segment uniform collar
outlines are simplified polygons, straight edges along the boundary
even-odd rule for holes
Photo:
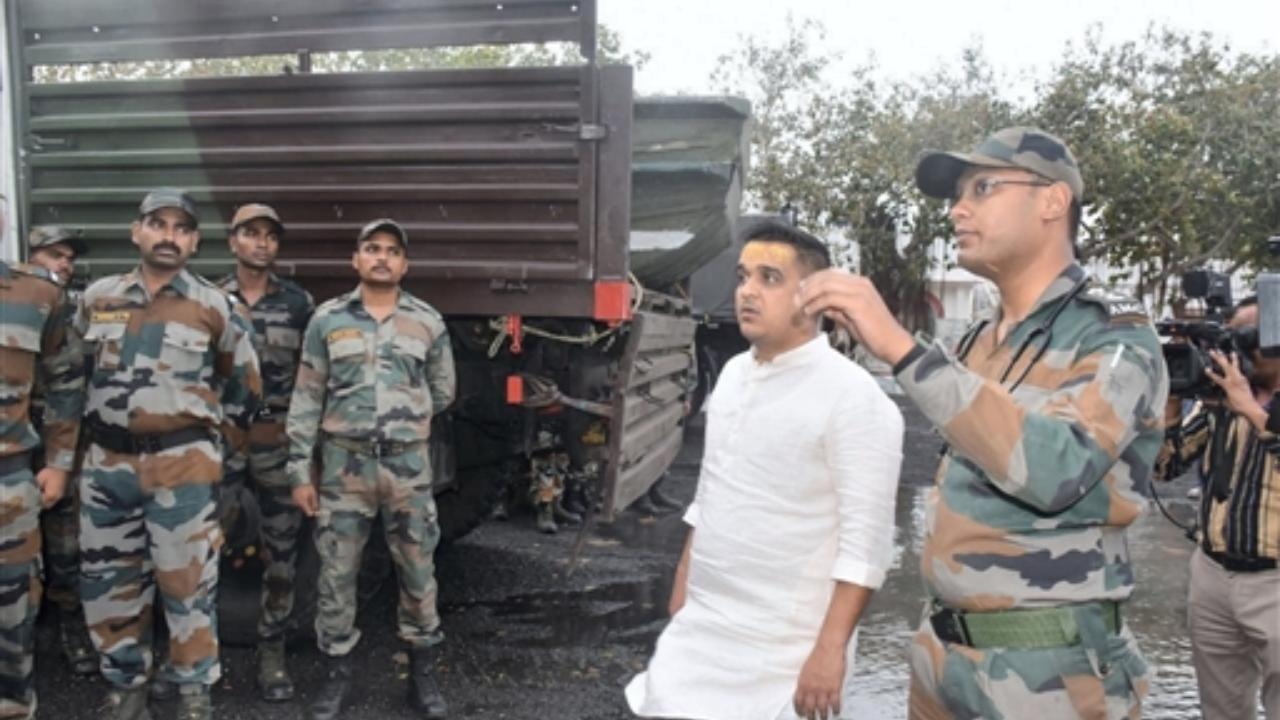
[[[221,287],[228,292],[239,294],[240,289],[237,273],[233,271],[220,282]],[[264,297],[275,294],[283,288],[283,284],[278,277],[273,271],[268,271],[267,287]]]
[[[1018,324],[1035,316],[1047,307],[1052,305],[1075,287],[1078,282],[1089,275],[1078,263],[1073,261],[1050,283],[1037,300],[1032,309]],[[979,315],[977,319],[994,323],[1000,319],[1001,311],[1001,304],[997,302],[983,314]]]
[[[184,266],[167,284],[161,287],[157,295],[161,293],[166,289],[171,289],[182,297],[190,297],[196,281]],[[126,289],[137,288],[146,296],[146,286],[139,266],[130,271],[125,278]]]
[[[350,306],[356,306],[363,309],[363,305],[361,291],[361,286],[357,285],[352,291],[342,297],[344,304]],[[400,287],[397,298],[397,308],[402,309],[409,310],[413,309],[413,305],[408,294]]]

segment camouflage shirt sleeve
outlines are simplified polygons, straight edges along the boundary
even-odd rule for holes
[[[222,431],[232,452],[240,452],[247,443],[248,429],[262,402],[262,383],[258,358],[254,345],[253,327],[246,308],[228,298],[228,316],[225,328],[219,339],[218,350],[216,361],[218,372],[224,379],[221,401],[223,412]]]
[[[426,357],[427,380],[431,395],[433,416],[442,412],[453,402],[456,391],[456,377],[451,344],[447,329],[443,329],[430,348]]]
[[[994,379],[986,378],[966,367],[937,342],[917,355],[896,373],[899,381],[907,394],[940,431],[955,453],[976,464],[996,488],[1043,513],[1057,514],[1075,503],[1103,478],[1138,435],[1159,427],[1168,386],[1158,342],[1149,323],[1125,327],[1109,326],[1080,346],[1058,385],[1033,410]]]
[[[287,474],[291,486],[295,487],[310,483],[310,467],[325,406],[325,395],[329,372],[328,351],[325,340],[323,322],[320,317],[313,315],[305,330],[301,357],[287,417],[286,431],[289,443]]]
[[[55,307],[42,336],[41,371],[45,394],[43,437],[46,465],[69,472],[73,469],[81,416],[84,411],[86,375],[85,351],[80,336],[72,322],[76,308],[64,300]]]

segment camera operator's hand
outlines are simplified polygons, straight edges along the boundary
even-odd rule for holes
[[[1176,396],[1170,395],[1166,403],[1164,418],[1164,427],[1167,429],[1180,424],[1182,417],[1182,398]]]
[[[1252,387],[1241,370],[1239,358],[1235,353],[1228,356],[1217,350],[1210,350],[1209,355],[1217,367],[1222,369],[1221,373],[1215,372],[1214,368],[1207,368],[1205,372],[1207,377],[1224,392],[1227,407],[1234,413],[1248,418],[1259,430],[1265,427],[1267,416],[1265,408],[1255,399]]]

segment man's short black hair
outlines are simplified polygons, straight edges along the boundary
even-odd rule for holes
[[[748,225],[741,234],[741,245],[754,241],[776,242],[792,246],[796,250],[798,260],[812,272],[832,267],[831,256],[826,244],[814,236],[782,221],[774,219],[764,219]]]

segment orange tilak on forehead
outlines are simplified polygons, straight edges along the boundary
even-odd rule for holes
[[[744,246],[740,256],[739,263],[752,265],[765,264],[779,268],[787,267],[798,259],[796,249],[790,245],[784,243],[751,241]]]

